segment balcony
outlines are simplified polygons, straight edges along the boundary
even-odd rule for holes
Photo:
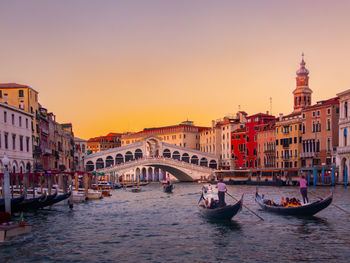
[[[300,153],[300,158],[311,158],[315,157],[315,152],[302,152],[304,153]]]
[[[346,154],[350,153],[350,146],[345,146],[341,147],[338,147],[337,149],[337,153],[340,154]]]
[[[267,155],[275,155],[275,150],[266,150],[263,152]]]

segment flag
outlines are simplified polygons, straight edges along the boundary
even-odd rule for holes
[[[20,226],[24,227],[25,226],[24,221],[23,211],[22,213],[21,211],[20,219],[19,220]]]

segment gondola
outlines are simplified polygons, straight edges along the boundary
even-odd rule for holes
[[[11,201],[11,211],[13,211],[17,205],[23,201],[25,197],[24,195],[19,196],[21,197],[12,198]],[[5,210],[5,199],[0,199],[0,212],[4,212]]]
[[[23,201],[19,203],[15,206],[14,206],[12,211],[15,212],[28,211],[38,209],[36,208],[40,205],[38,204],[44,200],[45,200],[46,196],[45,194],[44,194],[40,196],[35,198],[24,199]]]
[[[163,187],[163,191],[166,193],[172,193],[173,188],[173,184],[169,184],[168,186],[168,184],[164,184]]]
[[[68,193],[57,195],[56,198],[53,199],[48,202],[47,202],[45,206],[48,207],[46,206],[51,206],[68,198],[69,198],[72,193],[70,190]]]
[[[199,205],[199,209],[202,216],[208,219],[213,220],[231,220],[233,216],[234,216],[242,209],[243,201],[243,194],[241,198],[236,204],[232,205],[227,205],[223,207],[213,208],[214,209],[206,208],[205,208]]]
[[[46,196],[46,198],[40,202],[39,202],[38,206],[38,210],[40,208],[45,208],[43,207],[49,206],[52,201],[53,200],[55,199],[57,195],[57,190],[55,193],[50,195]]]
[[[265,204],[263,197],[264,196],[261,197],[256,191],[256,197],[255,199],[259,206],[265,210],[271,212],[284,215],[300,216],[301,217],[307,216],[311,216],[315,214],[329,206],[331,204],[333,197],[333,193],[332,193],[325,198],[308,204],[296,207],[292,207],[274,206]]]

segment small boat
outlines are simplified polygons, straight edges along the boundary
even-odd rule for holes
[[[140,192],[141,190],[141,188],[136,186],[137,187],[133,187],[131,190],[131,192]]]
[[[315,214],[329,206],[331,204],[333,197],[333,193],[332,193],[325,198],[308,204],[294,207],[288,207],[268,205],[264,202],[266,201],[263,196],[260,196],[257,191],[255,199],[259,206],[265,210],[271,212],[284,215],[303,216],[311,216]]]
[[[39,202],[37,209],[46,207],[46,206],[50,205],[51,201],[56,198],[57,194],[57,190],[54,194],[48,195],[47,194],[46,198]]]
[[[199,205],[199,209],[202,216],[208,219],[213,220],[231,220],[233,216],[234,216],[242,209],[243,201],[243,194],[241,198],[236,204],[232,205],[228,205],[221,207],[210,209],[212,208],[206,208],[202,206]]]
[[[173,184],[168,184],[170,185],[166,184],[163,184],[163,191],[166,193],[172,193],[173,187],[174,189]]]

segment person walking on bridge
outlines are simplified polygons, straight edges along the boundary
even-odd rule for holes
[[[218,191],[219,204],[217,205],[220,207],[222,207],[226,205],[225,200],[225,193],[227,192],[227,188],[225,183],[223,183],[223,179],[221,178],[219,181],[219,182],[216,187],[217,187]]]

